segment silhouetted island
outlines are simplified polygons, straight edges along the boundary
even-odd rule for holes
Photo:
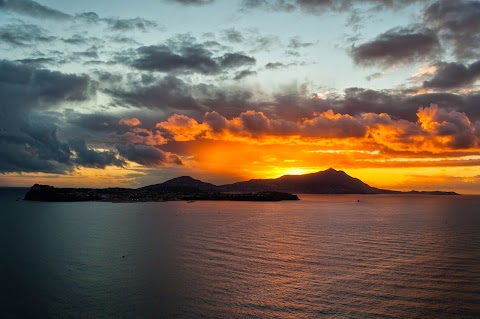
[[[200,181],[189,176],[178,177],[159,184],[151,185],[135,189],[125,188],[107,188],[103,189],[85,188],[56,188],[51,186],[34,184],[25,195],[25,200],[40,201],[57,201],[61,202],[78,201],[134,202],[163,201],[181,200],[186,201],[209,200],[248,201],[266,201],[299,200],[298,196],[291,193],[316,194],[388,194],[459,195],[454,192],[431,191],[433,192],[419,191],[404,192],[381,189],[372,187],[358,179],[350,176],[344,172],[330,168],[320,172],[302,175],[287,175],[274,179],[257,179],[218,186],[213,184]]]
[[[129,202],[173,201],[197,201],[201,200],[228,201],[271,201],[294,200],[299,200],[298,196],[287,193],[274,191],[233,193],[221,192],[205,192],[196,187],[180,186],[174,186],[157,190],[152,190],[141,188],[137,189],[121,188],[107,188],[103,189],[83,188],[57,188],[47,185],[34,184],[26,194],[24,199],[34,201],[68,202],[81,201]]]

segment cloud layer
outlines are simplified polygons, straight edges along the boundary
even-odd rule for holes
[[[5,177],[17,174],[48,174],[76,176],[93,172],[123,172],[125,181],[153,179],[192,172],[260,176],[283,172],[282,167],[312,171],[323,166],[392,168],[399,167],[473,167],[480,164],[480,86],[480,1],[352,0],[237,0],[226,6],[223,2],[212,0],[168,0],[151,2],[152,14],[143,6],[124,8],[107,1],[98,3],[98,11],[77,12],[67,3],[60,10],[41,1],[25,0],[0,0],[0,171]]]

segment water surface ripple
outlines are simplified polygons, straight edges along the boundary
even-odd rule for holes
[[[47,203],[15,202],[4,196],[1,216],[3,252],[1,262],[7,284],[2,286],[4,315],[14,318],[47,316],[53,318],[118,318],[151,317],[206,318],[480,318],[480,196],[401,196],[303,195],[301,201],[272,203],[182,202],[124,204],[98,203]]]

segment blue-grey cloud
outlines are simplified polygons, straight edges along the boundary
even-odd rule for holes
[[[54,64],[57,62],[56,59],[52,58],[42,57],[30,57],[32,58],[27,58],[15,60],[15,62],[27,65],[33,67],[38,68],[42,68],[48,65]]]
[[[198,6],[210,4],[214,2],[216,0],[163,0],[166,2],[175,3],[187,6]]]
[[[68,143],[70,147],[74,152],[75,156],[73,159],[74,164],[78,166],[96,168],[104,168],[108,166],[117,166],[121,167],[126,165],[126,162],[122,159],[117,157],[116,152],[110,151],[97,151],[93,149],[87,147],[85,140],[77,137],[69,140]]]
[[[243,70],[236,73],[234,79],[236,80],[240,80],[257,74],[257,72],[252,70]]]
[[[82,21],[93,24],[104,23],[107,25],[110,30],[115,31],[123,32],[127,31],[136,30],[145,32],[151,29],[158,27],[158,23],[154,21],[142,18],[141,17],[131,18],[105,17],[100,17],[97,13],[93,12],[84,12],[75,15],[76,20]]]
[[[315,43],[311,42],[303,42],[299,36],[297,36],[289,39],[288,47],[296,50],[302,48],[309,47],[315,45]]]
[[[415,27],[408,27],[406,28],[395,28],[381,34],[371,41],[351,48],[350,53],[353,58],[355,63],[361,65],[372,65],[377,64],[387,66],[409,63],[414,63],[433,58],[441,52],[441,46],[435,33],[429,29],[419,29]]]
[[[0,10],[8,11],[23,15],[44,19],[78,21],[84,21],[90,23],[105,23],[110,30],[122,32],[133,30],[147,31],[149,29],[158,27],[158,25],[155,21],[149,20],[139,17],[127,19],[122,18],[110,17],[103,18],[94,12],[87,12],[71,15],[63,12],[43,5],[31,0],[0,0]]]
[[[56,118],[40,114],[63,103],[85,101],[89,99],[95,92],[95,86],[88,76],[68,74],[39,68],[33,66],[1,60],[0,66],[0,172],[44,172],[65,173],[73,168],[70,149],[67,143],[58,138],[58,126],[55,122]]]
[[[217,74],[236,68],[243,66],[252,65],[256,63],[256,59],[240,52],[228,53],[215,57],[214,53],[207,49],[204,44],[192,43],[183,42],[147,46],[143,46],[133,51],[132,50],[124,52],[119,56],[118,60],[135,68],[141,70],[164,72],[178,72],[176,73],[193,72],[203,74]]]
[[[105,88],[105,92],[111,95],[119,104],[123,104],[146,107],[154,109],[173,110],[181,110],[185,111],[192,110],[202,110],[202,105],[193,96],[192,87],[179,78],[172,76],[166,76],[149,85],[145,85],[142,83],[133,83],[125,88],[111,87],[113,88]]]
[[[230,28],[222,31],[222,35],[223,39],[231,43],[241,43],[246,40],[245,39],[244,35],[239,31],[234,28]]]
[[[120,155],[129,160],[145,166],[154,167],[158,167],[170,165],[183,165],[183,163],[179,157],[175,154],[163,151],[153,146],[142,145],[136,144],[128,144],[126,145],[117,145],[117,148]]]
[[[141,79],[133,81],[129,80],[123,85],[107,85],[101,88],[103,92],[111,96],[114,100],[116,104],[133,107],[153,109],[159,114],[165,116],[174,113],[178,113],[202,116],[207,111],[218,109],[222,110],[222,114],[233,115],[237,115],[251,105],[253,95],[253,91],[240,87],[233,87],[225,88],[212,84],[191,84],[175,76],[167,75],[167,76],[151,79],[145,82]],[[116,75],[110,75],[117,79],[115,83],[120,81]],[[108,78],[108,75],[103,75],[104,78]]]
[[[271,11],[279,11],[288,12],[301,11],[307,14],[320,15],[332,11],[347,11],[352,10],[352,7],[359,5],[366,5],[375,10],[398,9],[409,5],[416,2],[422,2],[422,0],[243,0],[241,6],[245,9],[261,9]]]
[[[3,111],[10,110],[18,111],[24,109],[32,109],[47,108],[61,102],[87,100],[91,95],[95,93],[95,85],[87,75],[68,74],[11,62],[4,60],[0,60],[0,106]]]
[[[0,27],[0,44],[3,43],[12,46],[29,46],[34,45],[40,43],[46,43],[54,41],[56,38],[52,36],[47,35],[47,32],[43,29],[35,25],[31,24],[7,24]]]
[[[107,24],[111,30],[123,32],[124,31],[135,30],[146,31],[152,28],[158,27],[157,23],[151,20],[144,19],[144,18],[137,17],[129,19],[113,18],[104,18],[103,21],[107,23]]]
[[[432,78],[432,79],[423,82],[423,87],[427,88],[444,89],[450,89],[461,88],[469,86],[475,83],[480,77],[480,60],[469,65],[465,65],[461,63],[454,62],[448,63],[439,63],[437,66],[437,70]]]
[[[280,62],[270,62],[265,65],[266,70],[267,69],[272,70],[284,68],[289,66],[285,64]]]
[[[476,58],[480,57],[480,1],[462,0],[455,1],[445,0],[441,0],[435,2],[424,11],[423,18],[425,23],[439,34],[442,39],[453,45],[455,55],[460,58]]]
[[[72,16],[63,12],[51,8],[30,0],[0,0],[0,10],[10,11],[15,13],[29,16],[37,18],[45,18],[50,19],[63,20],[70,19]]]

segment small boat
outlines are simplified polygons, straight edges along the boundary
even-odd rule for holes
[[[196,201],[194,200],[191,200],[187,201],[187,203],[192,203]]]

